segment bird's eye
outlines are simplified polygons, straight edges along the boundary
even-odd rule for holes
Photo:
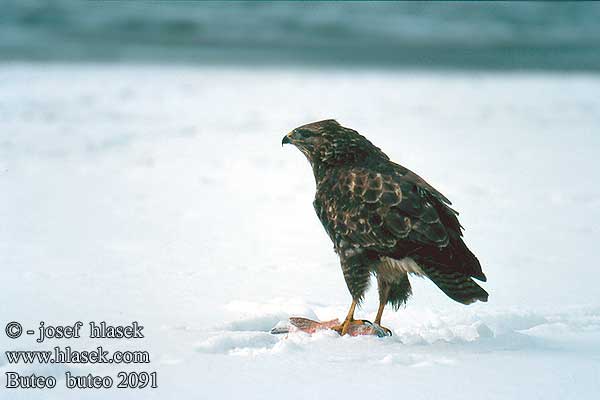
[[[299,139],[306,139],[315,136],[316,134],[315,132],[305,129],[296,129],[294,132],[294,136],[295,136]]]

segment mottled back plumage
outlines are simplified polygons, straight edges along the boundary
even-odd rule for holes
[[[397,307],[404,303],[412,291],[406,274],[415,274],[427,277],[451,298],[466,305],[477,300],[487,301],[488,294],[470,278],[486,281],[479,262],[463,241],[461,226],[449,200],[415,173],[400,165],[390,161],[387,155],[356,131],[342,126],[334,120],[326,120],[305,125],[295,129],[284,138],[284,143],[292,143],[306,156],[312,166],[317,186],[314,207],[339,256],[347,285],[354,299],[360,301],[368,287],[371,273],[376,274],[381,299]]]

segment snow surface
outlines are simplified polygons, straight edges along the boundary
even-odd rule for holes
[[[600,390],[600,301],[597,285],[599,277],[600,151],[600,80],[599,76],[531,73],[436,73],[287,69],[283,70],[117,65],[4,64],[0,66],[0,303],[1,327],[13,319],[32,329],[42,320],[54,324],[104,320],[114,323],[142,322],[146,338],[138,341],[56,340],[38,345],[28,337],[12,340],[0,334],[0,349],[48,349],[57,344],[79,348],[148,349],[153,357],[150,366],[10,366],[0,354],[0,373],[13,370],[62,377],[65,371],[116,375],[118,370],[158,370],[158,390],[70,391],[63,389],[18,392],[0,388],[0,398],[20,399],[109,398],[205,399],[238,398],[250,399],[373,398],[448,399],[485,398],[596,399]],[[323,319],[343,318],[350,301],[332,246],[312,210],[314,182],[309,166],[297,149],[280,146],[282,135],[302,123],[331,117],[365,134],[394,160],[416,171],[452,200],[461,217],[467,243],[482,260],[491,301],[466,307],[450,301],[429,281],[413,278],[414,295],[405,309],[385,312],[383,321],[395,334],[390,339],[337,337],[333,332],[272,336],[267,330],[291,315]],[[374,289],[356,317],[373,319],[378,304]]]

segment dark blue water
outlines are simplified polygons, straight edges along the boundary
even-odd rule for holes
[[[590,3],[265,3],[158,3],[140,2],[112,3],[73,1],[39,1],[7,0],[0,2],[0,60],[81,61],[177,62],[247,64],[312,64],[348,67],[360,66],[448,68],[583,70],[600,70],[600,4]]]

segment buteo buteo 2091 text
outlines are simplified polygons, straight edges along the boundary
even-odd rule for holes
[[[479,262],[462,240],[462,228],[449,200],[416,174],[401,165],[391,162],[384,153],[356,131],[342,126],[334,120],[325,120],[298,127],[283,138],[282,144],[291,143],[305,155],[312,166],[317,186],[314,207],[339,256],[344,277],[353,300],[346,318],[337,330],[344,335],[352,323],[363,323],[353,319],[354,311],[367,290],[371,273],[377,277],[380,305],[374,322],[380,326],[384,306],[389,303],[396,309],[406,302],[411,293],[408,273],[428,277],[449,297],[460,303],[469,304],[478,300],[487,301],[489,294],[470,278],[487,281]]]

